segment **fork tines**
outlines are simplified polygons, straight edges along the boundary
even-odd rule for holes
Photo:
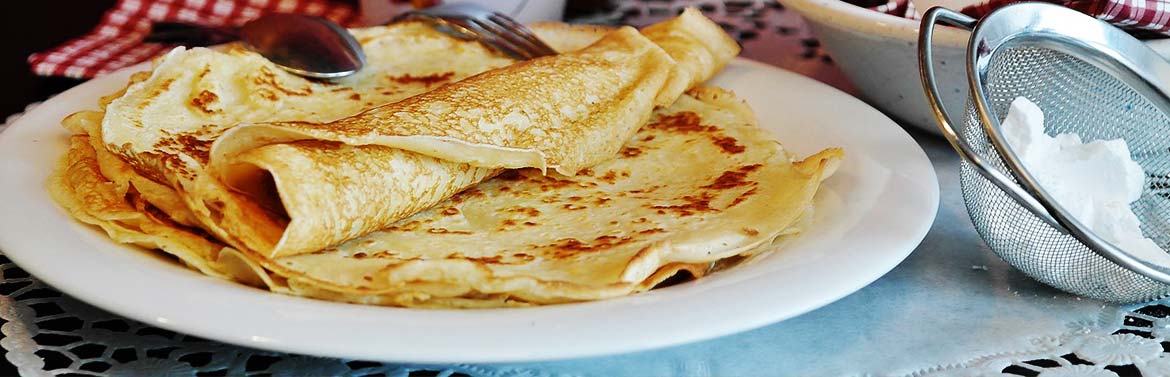
[[[407,13],[396,18],[395,21],[410,19],[424,20],[435,24],[438,30],[461,38],[477,40],[512,57],[525,60],[548,55],[555,55],[557,52],[539,39],[527,28],[506,15],[469,4],[462,3],[433,7]]]

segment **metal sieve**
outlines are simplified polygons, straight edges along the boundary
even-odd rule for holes
[[[960,180],[966,207],[978,233],[1003,260],[1035,279],[1056,288],[1085,297],[1125,303],[1146,301],[1170,295],[1170,268],[1145,261],[1102,239],[1066,211],[1041,187],[1004,140],[1000,126],[1013,99],[1023,95],[1044,111],[1047,134],[1073,132],[1088,140],[1123,138],[1129,144],[1132,156],[1146,171],[1146,185],[1139,200],[1130,205],[1142,223],[1142,232],[1164,249],[1170,249],[1170,64],[1138,40],[1110,25],[1067,8],[1044,3],[1020,3],[1004,7],[979,20],[939,7],[925,13],[920,31],[919,56],[921,80],[936,119],[947,140],[962,158]],[[956,123],[941,104],[935,77],[931,44],[935,26],[940,22],[971,30],[966,61],[969,97],[964,128],[956,130]]]

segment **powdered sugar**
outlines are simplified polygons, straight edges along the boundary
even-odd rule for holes
[[[1044,115],[1039,107],[1025,98],[1019,96],[1012,103],[1002,128],[1007,143],[1019,157],[1025,167],[1048,193],[1075,218],[1103,239],[1139,258],[1159,265],[1170,266],[1170,255],[1140,231],[1141,222],[1128,205],[1140,198],[1145,184],[1145,174],[1141,166],[1132,159],[1127,143],[1122,139],[1082,141],[1079,135],[1072,132],[1049,137],[1044,130]]]

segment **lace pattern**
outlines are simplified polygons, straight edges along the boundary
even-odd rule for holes
[[[1170,376],[1170,313],[1170,301],[1164,300],[1157,302],[1126,308],[1105,308],[1099,326],[1090,321],[1069,324],[1069,333],[1059,337],[1045,337],[1033,339],[1035,349],[1022,352],[1011,352],[979,358],[959,365],[914,374],[922,377],[962,376],[1049,377],[1053,376],[1086,377],[1106,376],[1110,377],[1127,376]]]
[[[5,335],[0,344],[7,351],[6,358],[24,375],[101,375],[202,376],[297,376],[301,375],[332,376],[440,377],[495,376],[502,374],[490,368],[471,365],[427,365],[395,364],[294,355],[233,346],[173,332],[119,317],[68,297],[42,284],[5,258],[0,256],[0,330]],[[512,369],[506,375],[542,376],[537,372]]]
[[[413,377],[506,376],[550,376],[536,369],[500,368],[493,366],[396,364],[295,355],[237,347],[157,328],[111,314],[68,297],[42,284],[5,258],[0,256],[0,327],[4,336],[0,344],[7,352],[5,356],[24,375],[72,375],[275,376],[309,375]],[[1065,336],[1033,338],[1034,349],[992,355],[912,374],[920,377],[963,376],[1046,377],[1055,376],[1084,377],[1107,376],[1170,376],[1170,302],[1159,302],[1130,308],[1104,308],[1101,319],[1071,323]]]

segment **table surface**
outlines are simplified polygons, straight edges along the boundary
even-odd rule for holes
[[[658,350],[589,359],[509,365],[395,365],[347,360],[332,360],[238,348],[167,332],[106,313],[53,291],[6,260],[0,259],[0,311],[7,361],[20,366],[23,373],[230,375],[244,374],[451,375],[603,375],[608,376],[707,375],[1005,375],[1009,376],[1066,375],[1170,375],[1170,362],[1162,348],[1170,349],[1170,306],[1155,304],[1116,306],[1071,296],[1037,283],[999,260],[982,242],[969,221],[958,184],[958,159],[943,140],[914,131],[910,132],[928,154],[938,174],[942,200],[933,229],[913,254],[893,271],[867,287],[843,299],[802,316],[751,331],[702,342]],[[805,74],[849,92],[853,90],[836,69],[798,16],[767,1],[673,1],[620,1],[617,8],[588,19],[644,24],[670,15],[684,4],[698,4],[744,44],[744,56]],[[76,82],[33,78],[24,71],[10,74],[24,92],[3,91],[4,115],[20,111],[23,105]],[[27,54],[64,38],[51,36],[5,48],[4,54]],[[108,1],[89,4],[91,14],[109,6]],[[88,29],[72,23],[66,37]],[[26,19],[49,16],[31,11]],[[0,375],[12,374],[12,369],[0,369]]]

